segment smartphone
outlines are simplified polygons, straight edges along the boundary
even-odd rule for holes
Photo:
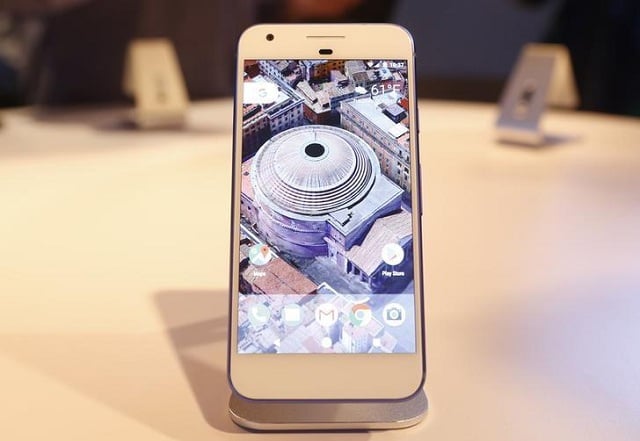
[[[232,231],[230,282],[230,326],[228,356],[229,381],[234,391],[242,397],[259,400],[399,400],[412,396],[422,389],[425,377],[420,182],[417,127],[418,122],[412,38],[404,28],[387,24],[356,24],[288,25],[265,24],[248,28],[239,39],[234,120]]]

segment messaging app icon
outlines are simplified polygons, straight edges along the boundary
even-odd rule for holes
[[[315,311],[315,319],[321,326],[328,327],[334,324],[338,319],[338,311],[335,305],[331,303],[325,303],[318,306]]]
[[[251,263],[256,266],[260,266],[264,265],[270,261],[272,257],[272,253],[269,247],[265,244],[256,244],[249,249],[248,257]]]
[[[372,317],[372,310],[368,305],[364,304],[357,304],[352,307],[349,315],[349,319],[354,326],[363,327],[367,325],[371,321]]]
[[[269,308],[265,305],[261,303],[257,303],[249,306],[248,317],[249,321],[255,326],[260,326],[266,324],[269,320],[270,316],[270,312]]]
[[[302,321],[302,310],[300,306],[296,303],[292,303],[284,306],[282,312],[282,317],[285,324],[289,326],[295,326],[299,325]]]

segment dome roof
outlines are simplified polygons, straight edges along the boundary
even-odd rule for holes
[[[326,214],[350,206],[359,200],[368,192],[380,170],[374,151],[361,138],[345,130],[331,126],[309,125],[287,130],[278,134],[265,143],[257,152],[252,163],[252,184],[255,191],[262,195],[268,204],[276,206],[289,212],[305,215],[315,215]]]

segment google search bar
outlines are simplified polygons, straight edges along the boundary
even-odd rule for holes
[[[267,82],[244,82],[243,104],[267,104],[276,101],[279,92],[277,85]]]

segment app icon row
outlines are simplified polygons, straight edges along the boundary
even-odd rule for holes
[[[406,318],[406,310],[400,303],[388,303],[383,308],[381,317],[385,324],[392,327],[397,327],[403,324]],[[339,317],[339,311],[333,303],[327,302],[317,306],[314,312],[316,322],[323,327],[327,327],[331,326],[337,322]],[[349,312],[349,320],[352,325],[358,327],[364,327],[368,325],[374,316],[371,307],[364,303],[354,304]],[[271,316],[271,311],[264,303],[256,303],[249,307],[248,319],[255,326],[265,325],[269,320]],[[282,319],[285,325],[290,326],[297,326],[303,321],[302,307],[295,303],[286,304],[282,309]]]
[[[261,266],[267,264],[274,256],[273,252],[267,244],[259,243],[252,246],[249,250],[248,256],[251,263],[256,266]],[[398,244],[392,242],[384,245],[381,250],[381,257],[384,262],[389,265],[394,266],[401,264],[405,257],[404,249]]]

